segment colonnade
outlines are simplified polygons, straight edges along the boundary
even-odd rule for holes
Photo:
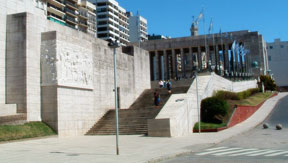
[[[163,80],[174,79],[189,78],[193,77],[195,71],[201,72],[210,71],[214,71],[218,74],[222,76],[229,77],[234,76],[238,74],[238,76],[245,76],[249,71],[248,64],[246,64],[248,61],[248,55],[242,58],[241,56],[232,50],[232,43],[228,43],[226,44],[210,45],[206,47],[202,46],[177,48],[173,48],[160,50],[150,51],[150,60],[151,80]]]

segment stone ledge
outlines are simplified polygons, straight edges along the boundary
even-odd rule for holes
[[[4,116],[15,115],[17,111],[17,105],[15,104],[0,104],[0,116]]]

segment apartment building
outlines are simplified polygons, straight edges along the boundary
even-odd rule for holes
[[[97,32],[96,34],[97,28],[97,24],[96,19],[97,21],[96,14],[96,6],[90,2],[88,1],[81,1],[79,5],[79,30],[90,34],[95,36],[96,38],[97,36]]]
[[[47,3],[47,19],[48,19],[57,23],[64,25],[66,25],[65,17],[66,17],[65,9],[66,5],[65,5],[64,1],[60,0],[48,0]]]
[[[288,41],[282,41],[279,39],[275,39],[274,42],[267,43],[267,47],[268,59],[269,67],[271,70],[271,76],[273,73],[273,76],[277,85],[280,86],[288,86],[288,77],[287,73],[288,57]]]
[[[87,0],[47,0],[47,19],[69,27],[95,36],[96,38],[96,6]]]
[[[129,19],[126,13],[126,10],[123,8],[119,6],[119,29],[120,41],[121,43],[126,45],[130,42],[129,37]]]
[[[110,39],[114,39],[119,40],[122,45],[127,45],[129,42],[129,25],[128,18],[126,14],[126,10],[120,6],[119,5],[117,1],[113,0],[96,0],[95,3],[97,10],[97,37],[106,40]]]
[[[134,17],[132,12],[128,12],[127,14],[129,18],[129,28],[130,42],[142,42],[148,40],[147,25],[147,20],[143,17],[138,14],[138,12],[136,16],[135,15]]]

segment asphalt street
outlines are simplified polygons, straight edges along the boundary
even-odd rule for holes
[[[247,132],[233,137],[216,145],[208,147],[205,149],[199,150],[187,155],[183,155],[179,157],[173,159],[162,161],[167,163],[178,162],[184,162],[211,163],[209,162],[218,163],[234,162],[253,163],[257,162],[266,163],[288,163],[288,117],[288,96],[287,96],[280,100],[268,117],[259,125],[253,129]],[[283,124],[283,130],[276,130],[276,124]],[[269,129],[263,129],[263,123],[269,123]]]

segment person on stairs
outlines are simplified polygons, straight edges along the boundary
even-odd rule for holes
[[[160,102],[160,95],[157,89],[154,93],[154,104],[156,107],[159,106]]]

